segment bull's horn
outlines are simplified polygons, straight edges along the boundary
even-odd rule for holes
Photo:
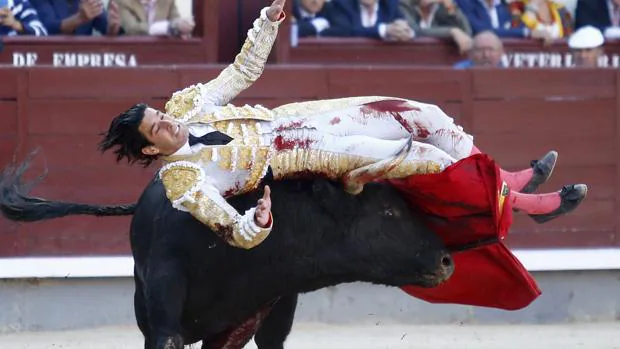
[[[343,180],[346,192],[356,195],[362,191],[365,184],[369,182],[384,176],[403,162],[406,158],[412,147],[413,137],[411,134],[406,144],[395,156],[361,167],[351,171],[345,175]]]

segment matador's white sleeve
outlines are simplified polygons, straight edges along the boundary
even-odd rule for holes
[[[255,222],[255,207],[248,210],[242,215],[223,198],[210,179],[205,174],[202,168],[197,165],[187,161],[176,161],[165,166],[160,170],[159,175],[165,187],[167,197],[175,208],[189,213],[207,226],[232,246],[249,249],[263,242],[271,231],[274,219],[270,216],[268,228],[261,228]]]
[[[225,105],[239,94],[239,93],[248,88],[261,76],[274,43],[277,36],[279,25],[284,19],[284,15],[280,17],[277,21],[273,22],[266,17],[267,6],[261,10],[260,15],[253,23],[253,27],[248,30],[247,37],[240,51],[236,57],[233,63],[223,70],[218,77],[203,85],[203,102],[218,105]]]
[[[248,88],[261,76],[274,43],[277,36],[279,26],[285,17],[284,12],[277,21],[273,22],[267,18],[266,14],[268,7],[264,7],[260,13],[260,17],[255,20],[252,27],[248,31],[246,39],[240,51],[235,58],[234,62],[226,68],[214,79],[206,83],[197,84],[175,93],[185,95],[192,100],[195,96],[191,94],[187,94],[190,90],[198,88],[201,101],[201,103],[222,106],[227,104],[244,90]]]

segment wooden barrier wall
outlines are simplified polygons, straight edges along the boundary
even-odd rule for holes
[[[546,191],[556,190],[566,183],[587,183],[590,187],[589,197],[575,213],[546,224],[538,226],[518,212],[508,242],[514,248],[540,248],[618,246],[620,241],[616,235],[620,225],[620,202],[616,193],[620,185],[619,159],[616,153],[620,140],[620,130],[617,120],[620,110],[620,72],[595,70],[473,70],[397,68],[384,67],[358,68],[335,66],[269,66],[260,80],[235,100],[235,104],[258,103],[272,107],[288,102],[358,95],[390,95],[438,104],[469,132],[473,134],[478,147],[493,156],[506,169],[521,169],[550,149],[559,150],[559,162],[551,182],[541,188]],[[51,199],[108,204],[134,202],[155,171],[115,163],[111,154],[101,155],[96,149],[99,133],[107,129],[110,119],[133,103],[145,101],[160,109],[171,92],[188,85],[216,77],[222,66],[121,69],[56,69],[50,68],[0,69],[0,165],[5,166],[13,159],[21,160],[31,149],[41,148],[28,175],[31,179],[47,168],[49,173],[33,193]],[[128,235],[129,218],[68,217],[48,222],[14,224],[0,219],[0,256],[129,254]]]
[[[396,43],[364,38],[300,38],[297,47],[291,47],[286,28],[282,28],[276,48],[276,60],[280,63],[345,64],[401,65],[450,66],[468,57],[459,53],[455,44],[449,41],[433,38],[418,38],[406,43]],[[572,67],[574,63],[565,40],[559,40],[545,46],[539,40],[521,39],[502,39],[504,50],[502,61],[505,67],[518,68],[559,68]],[[620,68],[620,41],[606,42],[604,49],[605,53],[601,58],[599,63],[601,67]]]

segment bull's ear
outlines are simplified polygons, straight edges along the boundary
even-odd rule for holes
[[[312,184],[312,189],[313,195],[321,207],[331,214],[341,216],[353,216],[357,212],[358,200],[356,196],[347,193],[342,185],[330,181],[325,179],[315,179]]]

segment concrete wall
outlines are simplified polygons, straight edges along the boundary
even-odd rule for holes
[[[466,306],[429,304],[410,297],[397,289],[359,283],[338,286],[303,295],[300,301],[296,322],[319,322],[341,324],[398,323],[407,324],[488,323],[544,323],[590,321],[609,321],[620,320],[620,270],[610,271],[563,272],[533,272],[544,294],[527,308],[519,311],[511,312]],[[1,280],[0,286],[0,333],[7,332],[74,329],[113,325],[134,325],[133,302],[133,281],[128,278],[99,279]]]

